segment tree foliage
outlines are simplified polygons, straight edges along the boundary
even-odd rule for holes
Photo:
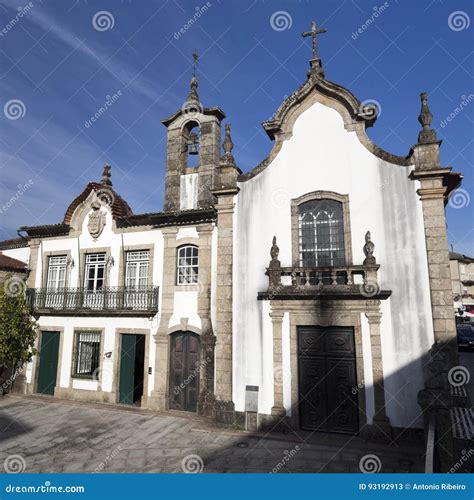
[[[31,312],[24,295],[24,285],[18,287],[20,289],[11,286],[12,280],[17,280],[18,285],[20,278],[11,277],[6,279],[5,286],[0,287],[0,367],[5,369],[16,370],[26,363],[30,361],[37,352],[34,346],[37,333],[37,325],[31,315]]]

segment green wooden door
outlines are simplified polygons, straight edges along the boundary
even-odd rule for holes
[[[120,403],[129,404],[134,404],[134,390],[135,368],[135,358],[136,340],[135,335],[129,334],[121,334],[121,351],[120,372],[120,376],[119,399]]]
[[[41,332],[41,344],[39,358],[39,370],[37,388],[38,393],[53,395],[56,384],[58,363],[59,342],[60,336],[59,332]]]

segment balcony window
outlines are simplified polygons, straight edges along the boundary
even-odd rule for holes
[[[146,288],[148,284],[149,255],[149,251],[131,251],[126,253],[126,287],[130,290],[138,290]]]
[[[100,364],[100,346],[101,336],[100,332],[76,332],[75,337],[75,351],[73,360],[74,364],[73,376],[79,378],[97,378]]]
[[[85,282],[85,290],[92,292],[101,291],[105,284],[105,276],[106,258],[105,253],[98,253],[96,254],[90,254],[86,255]]]
[[[49,290],[56,290],[65,287],[66,273],[67,262],[67,258],[64,254],[64,256],[53,256],[49,257],[48,261],[48,265],[47,288]]]
[[[177,265],[177,285],[194,284],[198,284],[198,247],[190,245],[189,245],[178,248]]]
[[[63,256],[50,256],[48,260],[48,270],[46,287],[48,292],[49,292],[46,297],[46,307],[54,307],[63,302],[64,297],[57,292],[64,289],[66,281],[67,260],[67,256]]]
[[[326,199],[319,199],[305,202],[298,206],[299,248],[299,262],[301,267],[321,267],[344,266],[346,262],[345,252],[343,208],[342,203],[334,200]]]

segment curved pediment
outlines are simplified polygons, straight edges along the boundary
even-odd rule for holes
[[[80,208],[89,197],[92,192],[94,192],[97,198],[109,206],[114,219],[132,216],[133,214],[132,210],[126,201],[111,188],[110,186],[94,182],[90,182],[79,196],[75,198],[66,211],[63,221],[64,224],[71,225],[71,222],[78,208]]]
[[[414,164],[410,153],[404,157],[389,153],[373,143],[366,133],[366,128],[373,126],[377,118],[377,111],[373,105],[366,105],[362,102],[348,90],[339,85],[314,74],[310,74],[305,83],[289,96],[285,100],[280,106],[271,120],[266,121],[261,124],[269,136],[275,143],[270,153],[262,162],[249,172],[239,176],[239,182],[243,182],[252,178],[257,175],[269,165],[279,152],[284,141],[292,137],[294,125],[299,116],[316,103],[333,108],[341,115],[346,131],[356,132],[358,138],[365,148],[378,157],[391,163],[403,166],[408,166]]]

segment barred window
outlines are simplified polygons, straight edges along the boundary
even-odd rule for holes
[[[343,207],[341,202],[328,199],[322,199],[320,200],[312,200],[299,205],[299,247],[300,265],[303,267],[324,267],[341,266],[345,265],[345,253]]]
[[[149,253],[149,251],[130,251],[126,253],[126,288],[132,290],[143,289],[147,287],[148,283]]]
[[[74,363],[73,376],[80,378],[86,378],[97,379],[100,362],[100,346],[101,336],[100,332],[75,332],[75,350],[73,362]]]
[[[177,285],[198,283],[198,247],[190,245],[189,245],[178,248],[177,263]]]

